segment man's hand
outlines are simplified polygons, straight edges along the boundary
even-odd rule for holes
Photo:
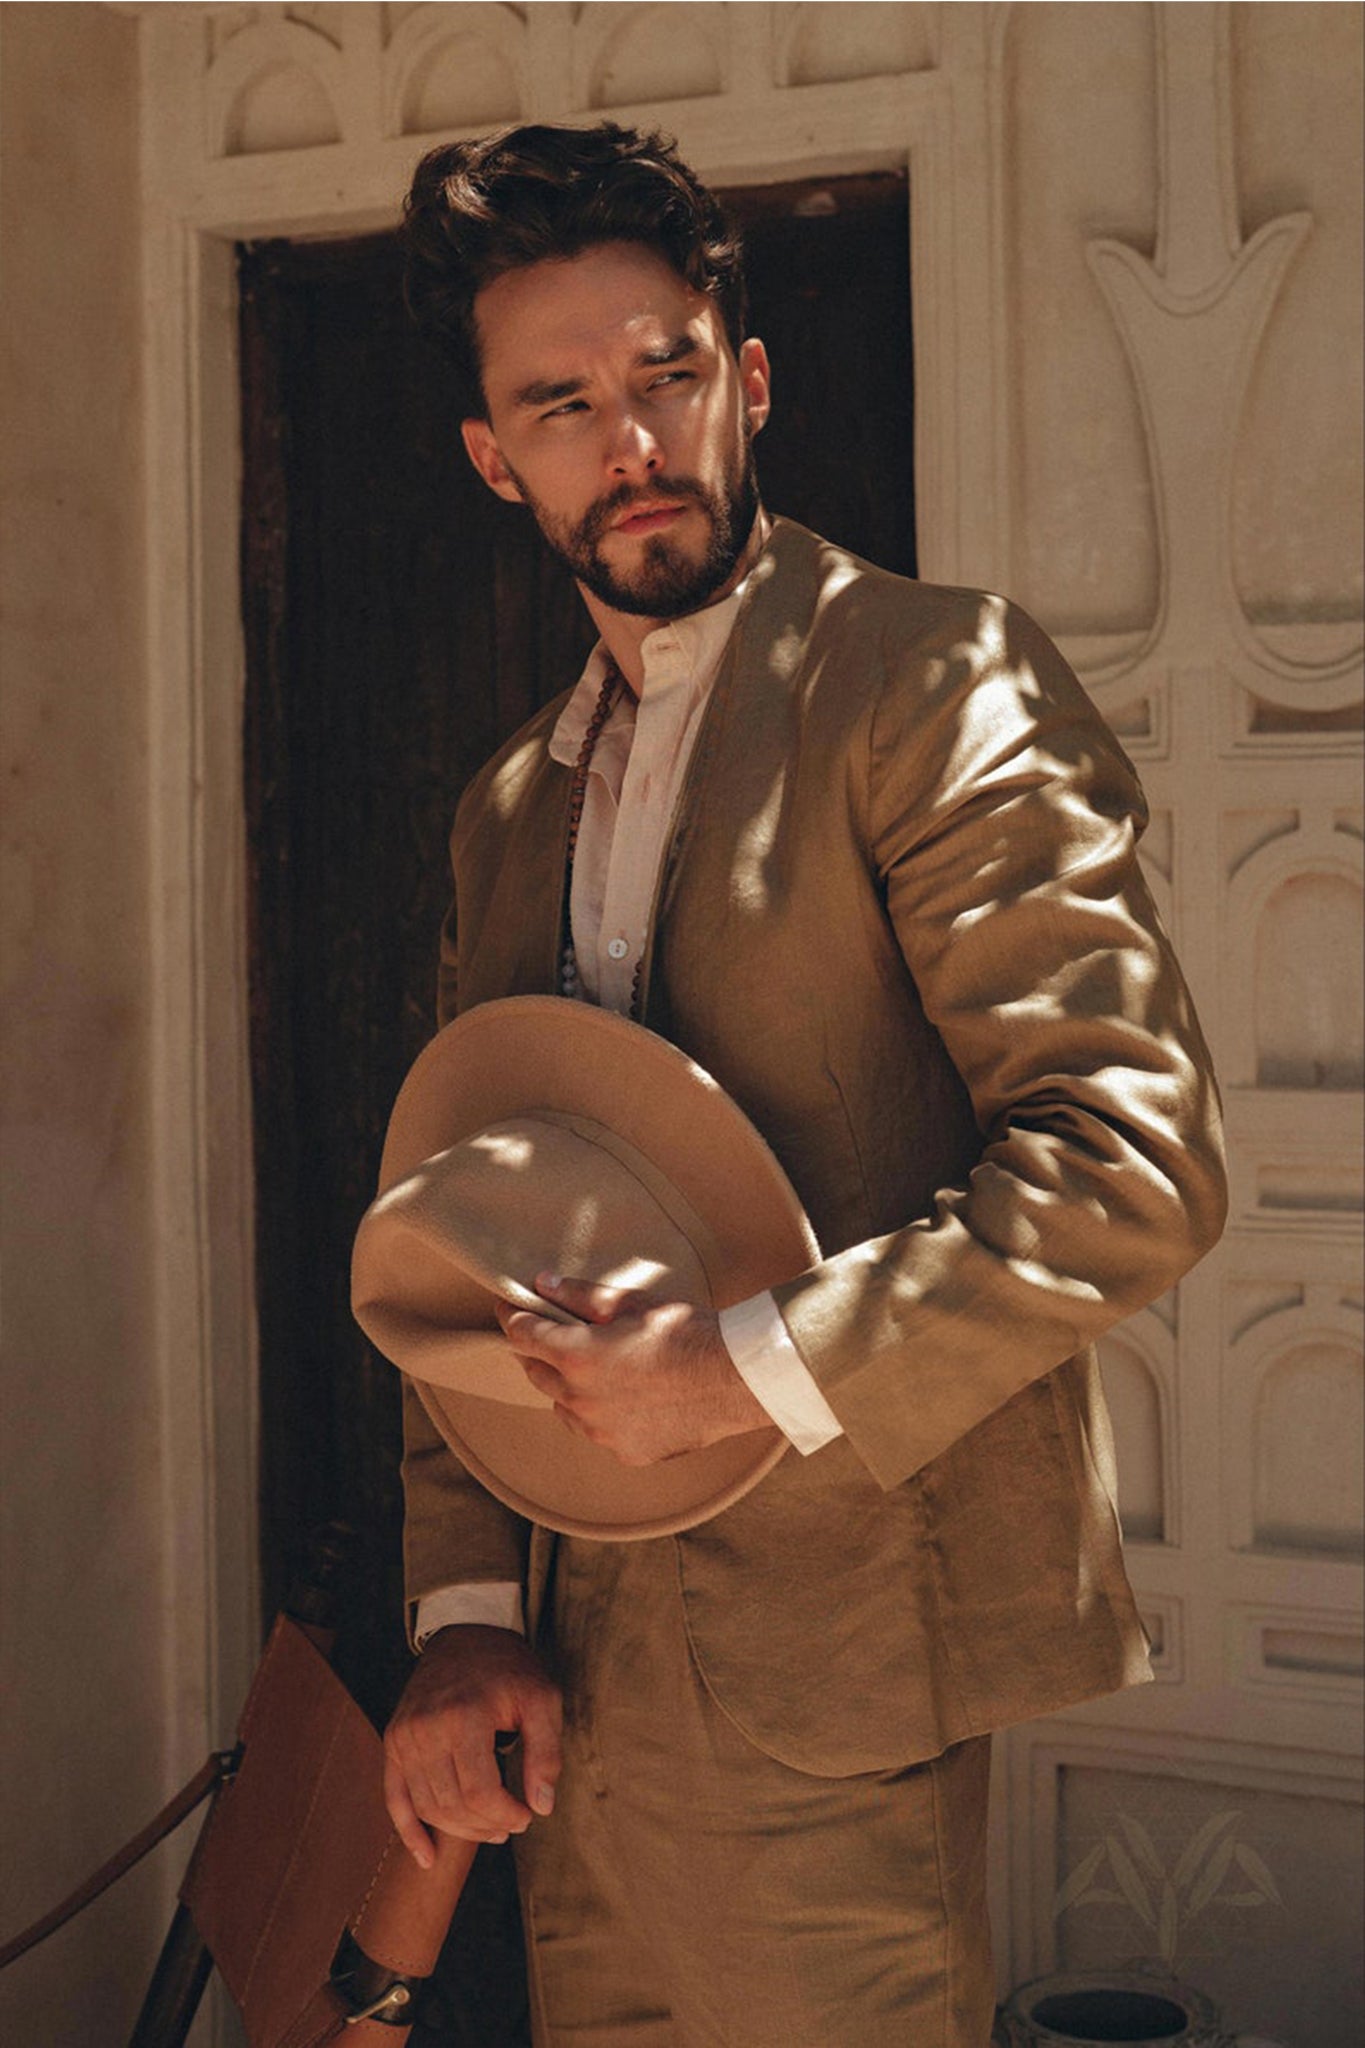
[[[427,1828],[475,1842],[502,1842],[552,1810],[561,1763],[561,1695],[521,1636],[512,1630],[469,1623],[440,1630],[424,1650],[385,1734],[385,1802],[397,1833],[421,1868],[431,1868],[435,1852]],[[522,1742],[522,1781],[529,1806],[503,1787],[493,1746],[498,1731],[519,1731]]]
[[[567,1427],[610,1450],[625,1465],[642,1466],[770,1424],[770,1418],[739,1375],[721,1338],[718,1317],[708,1310],[680,1303],[649,1306],[635,1293],[539,1274],[536,1291],[582,1320],[571,1326],[500,1303],[498,1321],[535,1387],[554,1401],[556,1413]]]

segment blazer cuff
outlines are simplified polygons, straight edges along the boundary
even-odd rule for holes
[[[843,1434],[843,1428],[790,1337],[771,1293],[764,1292],[719,1313],[720,1333],[738,1373],[777,1426],[801,1454],[808,1455]]]
[[[417,1602],[412,1634],[415,1648],[420,1652],[433,1635],[443,1628],[454,1625],[476,1624],[504,1628],[524,1635],[521,1586],[515,1582],[481,1582],[445,1587],[422,1596]]]

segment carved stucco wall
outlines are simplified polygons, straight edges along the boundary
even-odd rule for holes
[[[1002,1977],[1174,1940],[1240,2022],[1319,2048],[1354,2037],[1348,1856],[1361,1680],[1358,1543],[1361,1143],[1360,19],[1345,5],[687,5],[180,6],[140,9],[144,110],[153,701],[160,792],[151,880],[165,1074],[154,1105],[158,1201],[182,1225],[163,1295],[162,1340],[194,1362],[167,1400],[169,1444],[209,1448],[199,1546],[187,1546],[172,1672],[182,1710],[169,1735],[186,1764],[222,1722],[249,1657],[250,1318],[236,794],[232,236],[350,229],[391,220],[414,156],[430,139],[521,116],[658,118],[706,174],[735,179],[908,163],[912,189],[921,558],[928,574],[1009,589],[1056,634],[1137,760],[1153,807],[1145,862],[1194,984],[1227,1092],[1234,1175],[1233,1225],[1219,1254],[1108,1345],[1132,1572],[1154,1640],[1156,1686],[1003,1740],[995,1873]]]
[[[1361,1689],[1361,737],[1360,18],[1348,8],[1035,6],[996,12],[994,65],[1008,313],[996,338],[1010,519],[1004,576],[1055,631],[1138,762],[1154,813],[1145,862],[1195,987],[1224,1083],[1233,1167],[1233,1223],[1216,1258],[1102,1347],[1124,1471],[1121,1503],[1131,1571],[1155,1646],[1156,1688],[1071,1717],[1008,1739],[1014,1948],[1026,1965],[1082,1967],[1117,1953],[1169,1953],[1242,2024],[1293,2042],[1344,2043],[1359,2028],[1358,1865],[1347,1849],[1360,1782],[1350,1758]]]

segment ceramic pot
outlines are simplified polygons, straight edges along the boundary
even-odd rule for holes
[[[1235,2038],[1223,2030],[1219,2011],[1207,1997],[1160,1973],[1122,1971],[1057,1973],[1026,1984],[1014,1992],[999,2011],[993,2039],[996,2048],[1100,2048],[1100,2044],[1125,2044],[1125,2048],[1235,2048]]]

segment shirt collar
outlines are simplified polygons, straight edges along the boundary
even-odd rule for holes
[[[645,691],[684,681],[694,696],[704,696],[713,684],[747,587],[747,577],[724,600],[656,627],[642,642]],[[577,760],[607,672],[608,656],[601,640],[592,651],[548,742],[551,759],[570,766]],[[627,691],[617,702],[603,732],[634,722],[634,700]]]

